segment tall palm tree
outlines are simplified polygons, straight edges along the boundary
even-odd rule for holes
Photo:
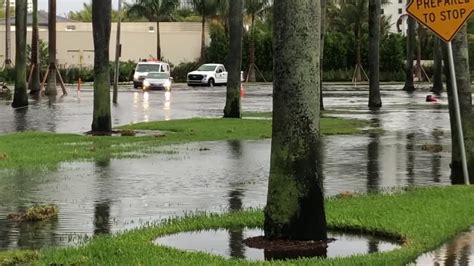
[[[45,94],[51,96],[57,96],[56,79],[57,72],[56,67],[56,0],[49,0],[48,7],[49,11],[48,16],[48,43],[49,61],[49,65],[47,86]]]
[[[320,110],[322,111],[324,110],[323,91],[323,76],[324,68],[323,70],[324,48],[324,43],[326,31],[326,24],[327,20],[326,18],[327,4],[327,0],[321,0],[320,4],[321,6],[321,33],[320,54]]]
[[[322,177],[317,165],[320,146],[319,141],[320,116],[319,103],[319,76],[320,30],[320,1],[286,0],[275,1],[273,9],[274,15],[273,42],[274,48],[273,115],[271,155],[269,183],[264,225],[265,237],[271,239],[316,240],[327,240],[327,233],[322,182]]]
[[[33,0],[32,24],[32,30],[31,53],[31,80],[29,80],[29,84],[30,94],[37,95],[40,91],[40,71],[39,66],[40,68],[39,59],[39,43],[38,20],[38,0]]]
[[[436,94],[440,94],[443,90],[442,71],[442,59],[441,40],[436,36],[434,36],[434,41],[433,60],[434,64],[433,65],[433,86],[431,91]]]
[[[12,61],[11,58],[11,31],[10,10],[10,0],[5,0],[5,28],[6,26],[5,33],[5,59],[4,64],[6,68],[12,67],[11,66]]]
[[[229,5],[230,0],[217,0],[217,8],[216,13],[217,17],[220,21],[224,28],[224,30],[226,34],[226,36],[229,36],[229,31],[230,9]]]
[[[255,67],[255,24],[257,17],[262,15],[262,14],[269,6],[269,0],[245,0],[245,7],[246,13],[250,18],[251,23],[250,25],[249,48],[249,56],[248,77],[248,81],[252,82],[256,82]]]
[[[470,183],[474,184],[474,110],[472,106],[472,102],[471,83],[469,67],[469,56],[467,36],[467,28],[465,25],[457,34],[452,42],[453,56],[456,75],[456,82],[458,89],[460,110],[465,143],[465,147],[468,170],[470,174]],[[451,125],[452,151],[451,174],[451,180],[453,184],[464,184],[464,176],[462,168],[460,147],[459,144],[458,130],[455,123],[456,118],[453,101],[453,88],[451,82],[451,77],[449,69],[449,63],[445,60],[445,75],[447,79],[446,85],[448,94],[449,106],[449,110]],[[448,57],[446,45],[443,48],[444,58],[447,59]]]
[[[202,24],[201,46],[200,61],[203,64],[206,60],[206,50],[205,37],[206,21],[207,19],[216,15],[219,3],[218,0],[192,0],[193,2],[194,10],[201,16]]]
[[[157,59],[161,59],[162,55],[160,35],[160,21],[168,21],[172,20],[174,11],[179,5],[179,0],[136,0],[134,4],[128,6],[128,14],[142,16],[151,22],[156,22],[156,30],[157,38],[156,49],[157,49],[156,53]]]
[[[111,19],[112,5],[111,0],[92,0],[92,19],[94,48],[94,103],[93,112],[92,133],[109,133],[112,131],[111,120],[110,86],[109,63],[109,49],[111,26]]]
[[[243,19],[243,0],[231,0],[229,7],[230,40],[228,62],[228,69],[229,75],[227,85],[226,103],[224,111],[224,118],[241,118],[241,104],[240,97],[241,75],[242,53]]]
[[[26,47],[27,37],[27,0],[21,1],[16,1],[15,6],[16,13],[15,18],[15,38],[16,49],[15,58],[15,83],[14,96],[12,104],[13,108],[28,106],[28,100],[26,79],[27,65]]]
[[[381,23],[380,19],[381,15],[381,0],[369,0],[369,53],[368,57],[369,63],[369,100],[368,104],[369,108],[378,108],[382,106],[382,103],[380,93],[379,79],[380,51],[379,47],[380,45],[380,27]]]
[[[413,70],[413,62],[415,58],[416,37],[415,34],[416,23],[415,19],[409,16],[407,20],[408,27],[407,34],[407,47],[405,75],[405,85],[403,90],[409,92],[413,92],[415,89],[414,85]]]

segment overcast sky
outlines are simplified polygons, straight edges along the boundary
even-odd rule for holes
[[[62,16],[69,13],[69,11],[77,11],[82,9],[83,7],[83,3],[89,3],[92,1],[88,0],[56,0],[57,10],[57,15]],[[48,0],[38,0],[39,10],[47,10],[48,8]],[[118,1],[119,0],[112,0],[112,3],[113,9],[117,9]]]

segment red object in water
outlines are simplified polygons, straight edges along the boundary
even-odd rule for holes
[[[243,86],[241,83],[240,92],[240,97],[246,96],[245,95],[245,91]]]
[[[435,96],[431,95],[427,95],[426,98],[426,102],[432,102],[436,103],[439,102],[439,98],[438,98]]]
[[[80,91],[81,87],[81,78],[79,78],[78,81],[78,86],[77,90]]]

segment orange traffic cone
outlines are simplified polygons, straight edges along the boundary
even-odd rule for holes
[[[246,96],[245,95],[245,91],[243,86],[241,83],[240,90],[240,97]]]

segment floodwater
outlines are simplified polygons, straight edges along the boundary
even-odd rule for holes
[[[22,170],[0,172],[0,250],[23,248],[37,248],[55,245],[73,245],[96,234],[111,233],[137,227],[160,219],[196,211],[222,212],[234,209],[264,206],[266,199],[270,151],[270,140],[252,141],[227,141],[196,143],[163,147],[160,152],[138,159],[113,159],[101,161],[63,163],[54,171],[30,171]],[[329,86],[325,92],[325,107],[334,116],[370,119],[373,125],[384,129],[384,133],[370,133],[354,136],[323,136],[321,165],[324,175],[325,192],[327,196],[347,191],[361,192],[382,190],[393,187],[445,185],[450,183],[449,176],[450,142],[449,117],[445,97],[440,104],[424,103],[426,92],[404,93],[400,85],[383,87],[382,95],[384,106],[381,111],[373,112],[367,109],[368,90],[343,86]],[[113,125],[119,125],[135,122],[205,116],[220,117],[225,103],[225,87],[191,89],[184,87],[178,87],[168,94],[159,91],[146,93],[125,89],[119,92],[119,104],[112,107]],[[23,130],[35,130],[57,132],[85,132],[89,130],[92,116],[92,91],[86,89],[78,94],[71,91],[69,96],[51,101],[47,99],[32,100],[29,109],[14,110],[6,103],[0,106],[0,132],[6,133]],[[52,203],[59,206],[60,212],[57,220],[34,224],[19,224],[6,219],[7,214],[25,208],[33,203]],[[242,103],[244,111],[271,111],[271,85],[248,86]],[[426,148],[434,145],[442,148],[436,153]]]
[[[469,230],[460,234],[447,243],[443,245],[439,248],[433,251],[425,253],[419,257],[413,265],[444,265],[448,266],[461,265],[474,265],[474,228],[470,228]]]
[[[302,257],[315,257],[328,258],[343,257],[391,251],[401,247],[398,243],[389,241],[371,236],[352,235],[343,233],[333,232],[328,232],[328,239],[334,239],[326,248],[298,253],[294,252],[288,254],[276,251],[270,251],[261,249],[251,248],[245,245],[242,241],[248,238],[255,237],[263,235],[263,231],[259,229],[234,229],[230,230],[214,230],[194,232],[186,232],[160,237],[153,242],[158,245],[166,246],[188,251],[198,252],[204,252],[229,258],[235,258],[253,260],[277,260],[292,259]]]

